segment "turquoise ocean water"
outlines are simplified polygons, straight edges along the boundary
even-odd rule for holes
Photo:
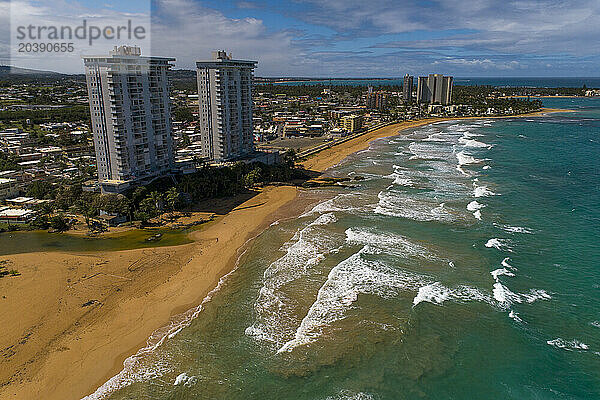
[[[545,100],[545,106],[574,108],[577,112],[522,119],[453,121],[426,126],[393,138],[375,141],[369,149],[351,156],[327,173],[333,176],[363,176],[354,188],[327,189],[320,193],[324,199],[309,207],[301,217],[276,223],[260,235],[216,292],[184,325],[170,327],[164,340],[129,359],[123,372],[104,385],[91,398],[132,399],[600,399],[600,100]]]

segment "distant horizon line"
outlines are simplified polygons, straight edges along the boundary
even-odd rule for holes
[[[442,75],[454,77],[456,79],[479,79],[484,78],[507,79],[586,79],[600,79],[600,76],[459,76],[448,74],[442,74]],[[310,80],[400,80],[404,78],[404,76],[390,77],[318,77],[284,76],[258,76],[255,78],[266,79],[287,79]],[[421,76],[425,76],[429,74],[416,74],[412,77]],[[180,69],[176,71],[184,71],[184,69]]]
[[[289,80],[293,79],[302,80],[359,80],[392,80],[403,79],[404,75],[400,76],[359,77],[355,76],[345,77],[330,77],[290,76],[282,75],[280,76],[255,76],[259,79],[284,79]],[[586,79],[600,79],[600,76],[522,76],[495,76],[491,75],[481,76],[459,76],[450,74],[442,73],[444,75],[452,76],[457,79],[478,79],[485,78],[508,79]],[[80,73],[71,73],[48,70],[41,70],[11,65],[1,64],[0,68],[5,67],[37,72],[67,75],[84,75],[83,71]],[[180,68],[173,68],[172,71],[195,71],[194,69]],[[408,74],[414,76],[425,76],[429,74]]]

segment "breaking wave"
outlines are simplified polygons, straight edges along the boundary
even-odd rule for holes
[[[357,300],[359,294],[371,294],[386,297],[394,296],[401,290],[416,290],[423,283],[424,277],[414,274],[399,270],[395,270],[378,261],[368,261],[363,258],[363,253],[367,248],[363,249],[341,262],[330,271],[326,281],[318,291],[317,298],[312,305],[296,330],[293,338],[285,343],[278,349],[278,353],[290,352],[295,348],[312,342],[321,336],[324,328],[343,318],[347,309]]]
[[[492,238],[485,243],[485,247],[490,248],[494,248],[498,250],[512,252],[512,250],[509,246],[510,241],[506,239]]]
[[[555,339],[546,341],[546,343],[556,348],[563,349],[569,351],[584,351],[589,349],[589,346],[582,342],[576,339],[570,340],[566,340],[559,337]]]

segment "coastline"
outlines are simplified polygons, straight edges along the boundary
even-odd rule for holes
[[[23,275],[17,279],[0,281],[8,298],[0,299],[0,317],[5,321],[16,321],[13,328],[0,333],[2,364],[0,376],[0,398],[78,399],[93,392],[122,369],[124,360],[146,344],[146,340],[159,329],[166,326],[177,315],[197,307],[218,284],[221,278],[234,270],[239,256],[249,242],[275,220],[296,215],[298,211],[297,189],[289,186],[268,187],[227,214],[216,218],[191,235],[195,243],[172,247],[130,250],[95,254],[53,253],[27,253],[1,257],[11,260]],[[570,110],[544,109],[539,112],[514,116],[450,118],[433,118],[390,125],[317,153],[302,163],[305,168],[320,173],[342,161],[349,155],[367,148],[373,140],[398,135],[401,131],[438,122],[465,119],[488,119],[529,117]],[[23,315],[22,309],[36,309],[36,315]],[[37,264],[44,258],[44,267],[26,265]],[[93,300],[97,302],[85,307],[81,305]],[[91,296],[105,296],[98,300]],[[99,276],[104,281],[95,282]]]
[[[398,135],[400,131],[416,128],[434,123],[454,120],[477,119],[494,119],[517,118],[542,116],[546,114],[560,112],[574,112],[573,110],[549,108],[542,108],[542,110],[536,112],[518,115],[500,116],[458,117],[431,118],[414,121],[408,121],[386,126],[382,128],[364,134],[348,141],[332,147],[324,149],[314,155],[308,157],[302,164],[306,169],[318,172],[322,172],[327,169],[337,164],[349,155],[368,148],[369,144],[375,140],[392,136]]]
[[[2,278],[3,296],[0,305],[0,319],[15,322],[0,333],[1,358],[0,379],[0,398],[23,399],[79,399],[89,394],[121,370],[125,359],[146,345],[146,341],[156,330],[169,324],[172,318],[198,305],[217,285],[221,278],[232,270],[243,246],[280,216],[280,209],[296,198],[297,188],[289,186],[266,188],[225,215],[219,216],[192,234],[193,243],[181,246],[130,250],[102,253],[64,253],[54,252],[17,254],[1,257],[12,263],[23,275],[10,280]]]

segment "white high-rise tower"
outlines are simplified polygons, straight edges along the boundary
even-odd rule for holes
[[[174,162],[172,138],[171,109],[168,74],[173,58],[151,57],[142,57],[139,47],[122,46],[114,48],[108,56],[83,56],[85,68],[99,181],[104,192],[118,192],[124,190],[133,183],[146,181],[154,177],[171,172]]]
[[[256,61],[233,60],[225,51],[214,51],[210,61],[200,61],[196,62],[199,103],[199,114],[202,151],[203,157],[213,161],[221,162],[236,159],[254,153],[253,138],[253,115],[252,92],[253,71],[256,66]]]

